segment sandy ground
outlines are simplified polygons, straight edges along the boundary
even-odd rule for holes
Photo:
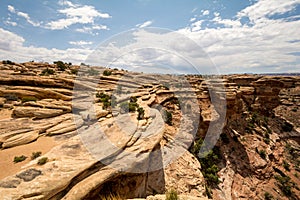
[[[0,179],[2,179],[8,176],[13,175],[20,171],[22,166],[23,166],[28,163],[31,159],[32,152],[42,151],[42,156],[55,146],[57,145],[57,141],[56,143],[53,138],[49,137],[46,137],[42,136],[35,141],[31,143],[11,148],[0,150]],[[26,160],[22,162],[16,163],[13,162],[15,156],[20,156],[23,155],[27,156]]]
[[[12,110],[2,109],[0,109],[0,120],[4,119],[8,119],[11,118]]]

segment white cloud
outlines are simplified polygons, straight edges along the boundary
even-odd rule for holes
[[[58,19],[47,23],[45,27],[52,30],[59,30],[67,28],[72,25],[75,24],[94,24],[96,18],[102,18],[106,19],[112,17],[107,13],[103,13],[97,10],[96,10],[94,6],[82,5],[74,4],[68,1],[60,1],[60,5],[65,5],[69,7],[62,9],[58,10],[58,12],[65,15],[65,18]]]
[[[238,72],[291,72],[300,70],[299,56],[295,55],[295,52],[299,52],[300,46],[300,42],[288,42],[291,41],[299,41],[300,37],[297,27],[300,27],[300,20],[286,20],[286,18],[278,19],[273,19],[269,17],[275,14],[283,14],[293,10],[295,6],[300,4],[300,0],[261,0],[247,7],[239,12],[236,17],[229,19],[223,19],[218,13],[214,14],[214,18],[208,21],[216,24],[215,28],[200,29],[199,26],[203,21],[194,22],[190,27],[178,31],[191,38],[199,44],[208,53],[212,60],[217,66],[221,73]],[[242,25],[240,21],[242,17],[249,17],[250,23]],[[222,24],[226,27],[223,28],[218,25]]]
[[[4,21],[5,24],[13,26],[17,26],[18,25],[17,22],[11,21],[11,19],[9,16],[6,21]]]
[[[141,24],[137,24],[136,27],[140,28],[144,28],[149,26],[152,25],[153,21],[152,21],[148,20],[150,21],[145,21],[145,22]]]
[[[13,6],[9,5],[8,6],[8,11],[10,11],[10,12],[15,14],[19,16],[24,18],[28,23],[34,26],[40,26],[40,23],[32,21],[29,15],[28,14],[23,12],[17,11],[16,10]]]
[[[237,27],[241,26],[241,22],[239,20],[223,19],[219,16],[214,18],[213,19],[212,21],[218,24],[222,24],[226,27]]]
[[[14,7],[10,5],[8,5],[8,10],[13,13],[15,13],[16,12]]]
[[[193,32],[195,31],[197,31],[201,30],[202,22],[203,24],[204,20],[200,20],[198,21],[197,21],[193,23],[192,22],[191,29]]]
[[[97,30],[109,30],[109,28],[105,25],[93,25],[89,27],[85,26],[81,27],[83,28],[79,28],[75,29],[75,31],[83,33],[87,33],[92,35],[96,35],[99,33],[94,31]]]
[[[202,10],[202,15],[205,15],[203,16],[208,15],[210,14],[210,11],[208,10]]]
[[[261,0],[251,6],[248,7],[239,12],[237,16],[239,17],[248,16],[251,21],[256,22],[260,19],[276,14],[282,14],[292,10],[297,4],[300,4],[300,0]]]
[[[85,41],[81,40],[79,41],[70,41],[69,44],[77,46],[82,46],[91,45],[94,43],[90,41]]]
[[[82,62],[86,59],[87,55],[91,54],[92,50],[85,48],[70,48],[63,50],[54,48],[50,49],[31,46],[24,46],[24,42],[25,42],[24,38],[17,35],[4,29],[0,28],[0,59],[7,60],[7,59],[18,62],[23,62],[31,60],[40,61],[51,62],[57,60],[62,60],[68,62],[76,63],[78,64]]]
[[[66,0],[59,0],[58,4],[62,6],[67,5],[65,6],[74,7],[76,6],[71,2]]]
[[[194,17],[190,19],[190,22],[192,22],[196,21],[196,18]]]
[[[216,17],[220,16],[220,13],[218,12],[214,12],[214,16]]]

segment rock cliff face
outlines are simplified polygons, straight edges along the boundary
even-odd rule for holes
[[[165,199],[165,194],[172,190],[185,199],[300,199],[299,187],[300,115],[300,76],[290,76],[232,75],[224,76],[198,76],[150,75],[102,68],[82,67],[65,64],[65,69],[58,68],[55,64],[37,63],[20,63],[0,64],[0,142],[1,146],[0,195],[4,199],[109,199],[113,197],[121,199],[145,198],[150,199]],[[22,154],[27,158],[22,162]],[[36,153],[41,152],[40,158]]]

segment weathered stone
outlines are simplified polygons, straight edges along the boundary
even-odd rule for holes
[[[32,181],[34,179],[38,176],[39,176],[43,173],[39,170],[37,170],[33,168],[31,169],[29,169],[22,172],[16,175],[16,177],[17,177],[24,180],[26,182]]]

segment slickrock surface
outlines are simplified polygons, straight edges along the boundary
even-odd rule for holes
[[[300,76],[229,75],[225,76],[204,76],[196,75],[182,76],[134,73],[121,70],[89,67],[69,66],[62,71],[54,64],[28,62],[19,64],[0,64],[0,164],[0,199],[104,199],[110,195],[124,199],[165,199],[169,190],[177,191],[181,199],[263,199],[270,195],[275,199],[300,199],[299,165],[300,139]],[[217,181],[211,182],[212,175],[198,153],[194,151],[200,138],[216,146],[219,152],[213,163],[217,169]],[[14,157],[23,155],[27,157],[23,162],[14,163]],[[31,160],[31,153],[40,151],[42,155]],[[45,158],[45,163],[41,163],[41,158]]]

